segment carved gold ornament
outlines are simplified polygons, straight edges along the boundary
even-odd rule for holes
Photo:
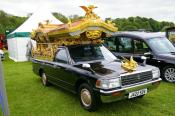
[[[132,72],[135,71],[138,66],[137,62],[133,60],[133,56],[131,56],[130,59],[131,60],[129,60],[125,58],[124,57],[121,65],[122,68],[128,72]]]
[[[88,7],[86,6],[79,6],[86,12],[85,17],[88,19],[96,19],[100,18],[100,17],[96,15],[93,11],[96,7],[97,9],[97,7],[93,5],[89,5]]]
[[[102,32],[98,30],[93,30],[89,31],[86,31],[86,37],[89,39],[97,39],[101,37]]]
[[[110,36],[117,31],[117,28],[113,25],[112,21],[104,22],[100,17],[96,15],[93,11],[97,7],[93,5],[88,5],[90,6],[79,6],[86,12],[85,16],[80,19],[75,21],[71,21],[69,18],[67,24],[52,24],[48,19],[44,22],[40,22],[38,26],[38,29],[32,31],[31,34],[31,38],[37,42],[37,48],[33,50],[33,56],[39,58],[45,58],[52,59],[55,53],[55,52],[59,46],[82,45],[80,44],[102,44],[104,41],[100,38]]]
[[[36,34],[36,31],[32,29],[32,30],[31,34],[30,32],[31,38],[35,38]]]

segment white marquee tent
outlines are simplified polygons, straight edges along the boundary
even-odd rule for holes
[[[27,54],[27,43],[31,40],[30,35],[30,31],[31,33],[33,29],[37,29],[39,22],[46,22],[44,21],[49,20],[50,23],[55,24],[63,24],[53,16],[49,11],[42,8],[37,11],[38,12],[33,13],[33,15],[29,18],[20,26],[14,31],[7,36],[7,40],[8,46],[9,57],[13,60],[17,62],[26,61],[27,61],[26,52]],[[32,41],[34,47],[35,45],[36,47],[36,42]]]

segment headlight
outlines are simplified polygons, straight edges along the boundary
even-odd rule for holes
[[[113,79],[105,79],[97,80],[96,85],[97,88],[105,89],[109,89],[116,88],[121,86],[120,78],[117,78]]]
[[[154,69],[153,71],[152,69],[152,74],[153,78],[159,78],[160,77],[160,73],[159,69]]]

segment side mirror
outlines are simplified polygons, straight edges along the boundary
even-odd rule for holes
[[[142,65],[145,66],[146,66],[146,61],[147,57],[143,56],[141,56],[141,58],[143,61]]]
[[[82,67],[87,69],[93,74],[95,74],[95,71],[91,68],[90,64],[82,64]]]
[[[151,52],[147,52],[143,54],[145,55],[143,56],[151,56]]]
[[[144,56],[148,58],[149,60],[149,58],[153,58],[153,56],[151,52],[147,52],[143,54],[145,55]]]

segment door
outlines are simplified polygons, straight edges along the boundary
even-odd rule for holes
[[[146,43],[147,42],[142,41],[144,40],[134,39],[134,60],[136,60],[138,62],[142,63],[143,61],[141,58],[141,56],[145,56],[147,59],[146,58],[146,63],[151,65],[155,64],[155,66],[157,66],[157,62],[152,52],[152,51]]]
[[[126,58],[130,58],[133,54],[133,42],[132,38],[128,37],[122,37],[124,36],[120,37],[116,37],[115,40],[116,48],[116,52],[114,54],[117,56],[122,56]]]
[[[75,75],[72,70],[73,68],[73,67],[70,63],[70,57],[66,48],[59,48],[57,52],[54,59],[54,63],[55,63],[53,71],[55,80],[56,81],[52,83],[58,84],[57,85],[69,90],[73,89],[74,83],[72,82],[76,79]]]
[[[134,59],[138,62],[142,62],[144,61],[140,58],[143,56],[147,57],[147,60],[150,60],[150,56],[147,56],[144,54],[148,53],[152,52],[151,51],[147,44],[143,41],[138,39],[134,39]]]
[[[106,38],[104,44],[104,46],[110,50],[112,52],[116,52],[116,42],[115,37],[109,37],[111,38]]]

